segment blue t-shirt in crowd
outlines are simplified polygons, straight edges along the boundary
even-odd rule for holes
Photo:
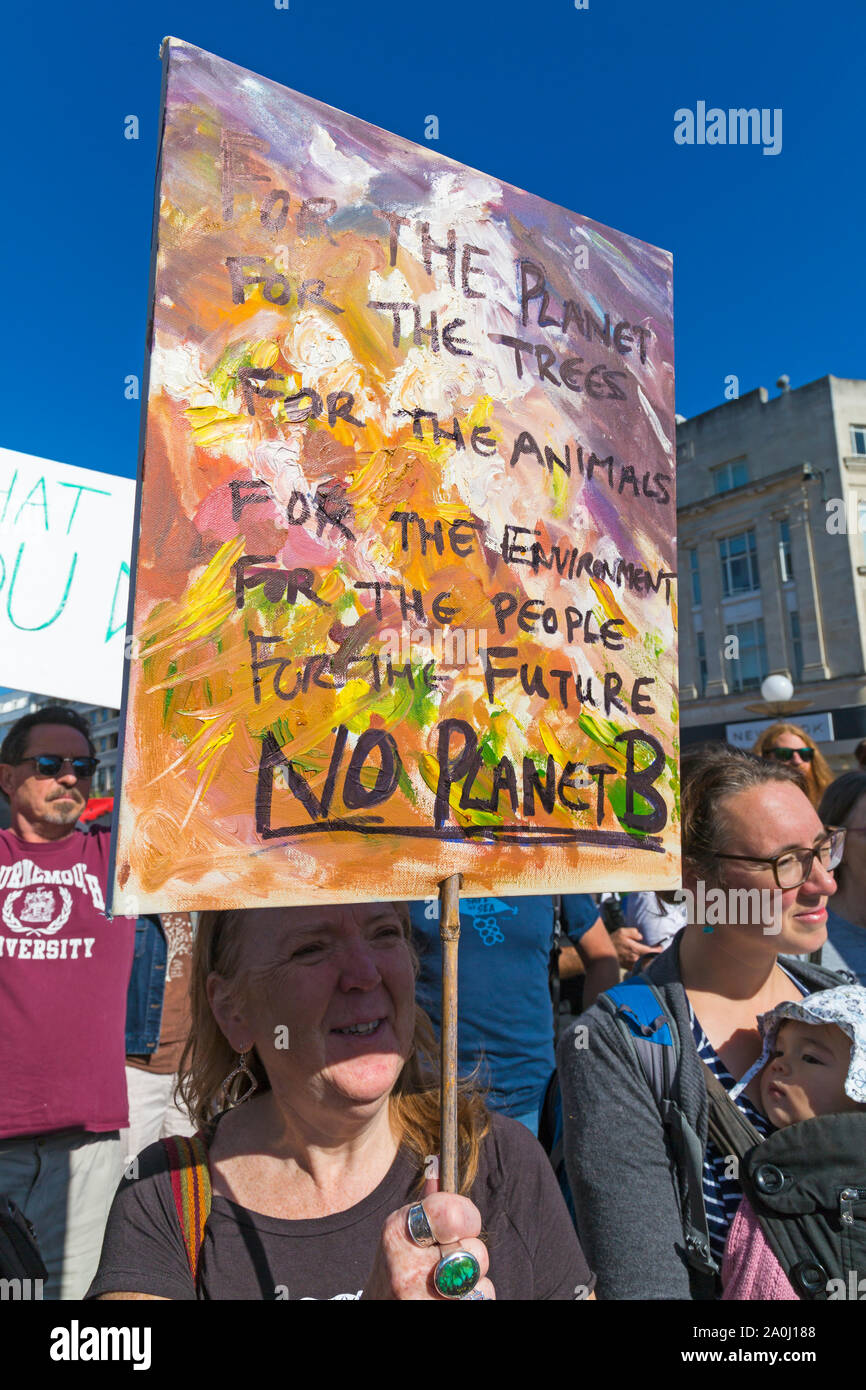
[[[861,985],[866,985],[866,929],[854,925],[834,912],[831,899],[827,906],[827,922],[828,940],[822,949],[821,965],[835,971],[844,970],[855,976]]]
[[[548,972],[554,929],[553,899],[549,896],[460,899],[461,927],[458,960],[458,1064],[461,1077],[470,1073],[481,1063],[479,1081],[487,1090],[489,1108],[520,1116],[539,1106],[554,1066],[553,1021]],[[409,904],[415,942],[421,965],[417,988],[417,1000],[429,1015],[438,1034],[441,1020],[441,960],[438,897]],[[561,926],[574,943],[598,920],[599,910],[590,895],[564,895]]]

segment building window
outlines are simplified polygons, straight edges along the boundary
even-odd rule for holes
[[[851,434],[852,450],[855,455],[866,455],[866,425],[851,425]]]
[[[694,458],[694,444],[692,440],[677,442],[676,449],[676,457],[678,463],[690,460]]]
[[[726,635],[737,637],[737,656],[730,659],[732,678],[728,683],[735,691],[743,691],[759,687],[768,672],[763,620],[758,619],[741,623],[726,625]]]
[[[698,661],[699,687],[699,695],[701,699],[705,696],[707,683],[708,672],[706,654],[706,648],[705,635],[703,631],[696,632],[696,644]]]
[[[726,598],[759,590],[759,575],[755,536],[752,530],[719,541],[723,594]]]
[[[793,579],[793,570],[791,556],[790,531],[789,522],[786,518],[779,521],[778,528],[778,548],[781,579],[783,584]]]
[[[106,769],[105,782],[105,792],[107,793],[114,790],[115,773],[113,768],[110,767]]]
[[[799,614],[797,610],[791,610],[789,615],[791,635],[793,670],[795,684],[802,682],[803,664],[803,653]]]
[[[748,471],[745,459],[732,462],[728,462],[721,466],[711,470],[715,494],[720,494],[744,485],[748,482]]]
[[[701,594],[701,587],[699,563],[697,550],[693,549],[689,551],[689,559],[691,583],[692,601],[693,607],[697,608],[701,606],[702,601]]]

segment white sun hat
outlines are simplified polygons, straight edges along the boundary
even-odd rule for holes
[[[732,1099],[736,1098],[769,1060],[781,1022],[790,1019],[813,1025],[834,1024],[843,1030],[852,1041],[851,1059],[844,1087],[846,1094],[857,1103],[866,1104],[866,987],[849,984],[812,993],[797,1002],[787,1000],[759,1017],[757,1021],[763,1041],[763,1048],[760,1058],[730,1092]]]

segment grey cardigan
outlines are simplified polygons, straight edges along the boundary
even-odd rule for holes
[[[597,1278],[597,1292],[600,1299],[692,1299],[696,1287],[686,1260],[683,1225],[674,1160],[657,1105],[634,1054],[615,1019],[613,1005],[603,996],[562,1035],[557,1054],[562,1097],[566,1169],[574,1200],[580,1243]],[[678,1077],[680,1107],[705,1148],[707,1141],[707,1098],[703,1070],[692,1038],[687,1001],[679,970],[679,937],[643,972],[661,992],[678,1028],[681,1055]],[[811,992],[839,983],[833,973],[795,958],[785,958],[785,968]]]

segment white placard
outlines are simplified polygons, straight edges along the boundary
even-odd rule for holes
[[[789,721],[784,715],[778,718],[726,725],[726,741],[733,746],[750,750],[762,732],[773,724],[779,722],[793,722],[817,743],[832,742],[834,738],[832,714],[828,712],[810,715],[794,714]]]
[[[0,448],[0,686],[118,708],[121,696],[135,484],[132,480]]]

